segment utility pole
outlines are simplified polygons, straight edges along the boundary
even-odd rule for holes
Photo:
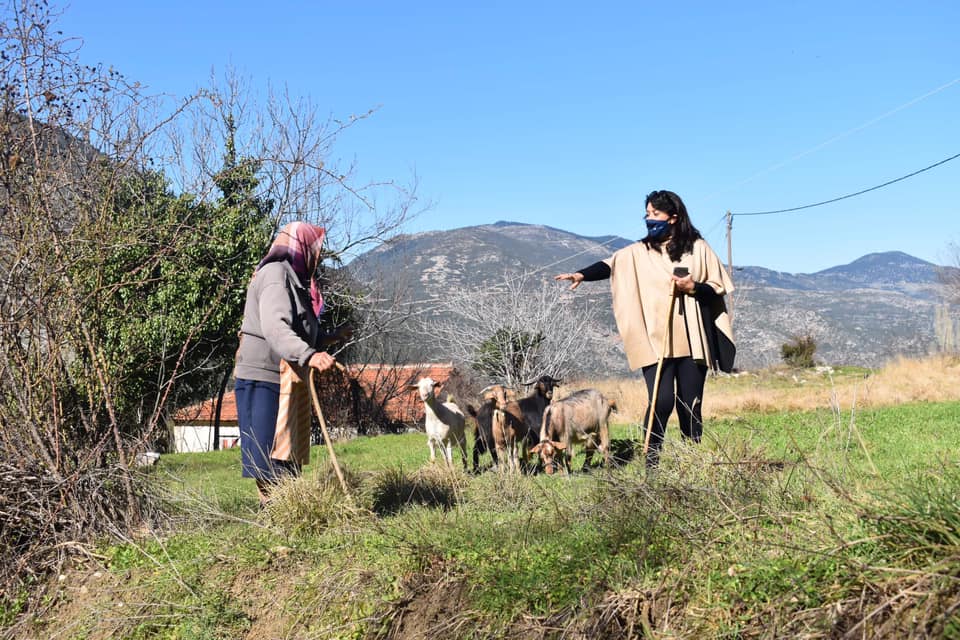
[[[726,215],[726,219],[727,223],[726,227],[727,231],[727,266],[728,274],[732,280],[734,276],[732,257],[732,237],[733,215],[728,209]],[[733,297],[731,294],[728,301],[728,310],[732,324],[734,318]]]

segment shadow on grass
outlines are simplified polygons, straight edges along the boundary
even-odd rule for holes
[[[438,468],[428,467],[408,475],[401,468],[390,469],[379,475],[374,484],[372,495],[372,511],[380,516],[396,514],[408,506],[417,505],[450,509],[457,504],[465,477],[457,472]]]

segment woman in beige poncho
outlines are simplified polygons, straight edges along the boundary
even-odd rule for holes
[[[667,422],[675,407],[683,437],[699,443],[702,433],[702,397],[708,367],[728,371],[732,369],[734,349],[730,322],[723,296],[733,291],[733,285],[719,258],[692,224],[684,204],[677,194],[664,190],[651,192],[646,198],[647,237],[616,252],[609,258],[573,273],[558,274],[554,279],[572,281],[570,289],[576,289],[581,282],[610,279],[613,299],[613,310],[631,370],[641,369],[648,388],[648,397],[652,395],[662,346],[666,344],[647,461],[648,467],[657,465]],[[666,318],[675,288],[677,299],[668,323]],[[689,275],[677,275],[684,267]]]

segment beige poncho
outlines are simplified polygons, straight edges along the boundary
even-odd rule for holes
[[[683,255],[679,262],[673,263],[666,252],[649,249],[640,241],[618,251],[605,261],[611,269],[611,287],[613,299],[613,309],[630,368],[635,369],[657,363],[667,327],[666,317],[670,302],[673,268],[679,266],[687,267],[695,282],[708,283],[720,296],[733,292],[733,285],[719,258],[703,239],[695,241],[692,253]],[[712,362],[700,307],[694,297],[678,292],[673,311],[665,357],[680,357],[691,356],[697,361]],[[719,308],[714,321],[716,329],[733,341],[731,322],[725,308]]]

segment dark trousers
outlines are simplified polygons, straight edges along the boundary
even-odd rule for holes
[[[702,400],[707,370],[706,365],[697,363],[691,356],[681,358],[668,358],[663,361],[658,392],[655,404],[655,415],[651,431],[650,442],[646,463],[648,467],[657,466],[667,422],[675,407],[676,409],[682,436],[699,443],[702,435]],[[654,364],[641,368],[647,387],[649,399],[652,395],[658,366]],[[649,419],[649,407],[644,417],[644,435]]]
[[[251,477],[264,482],[274,482],[284,475],[296,475],[299,470],[298,466],[290,462],[270,459],[276,427],[279,404],[280,385],[276,383],[238,379],[235,388],[235,394],[241,440],[242,477]]]

